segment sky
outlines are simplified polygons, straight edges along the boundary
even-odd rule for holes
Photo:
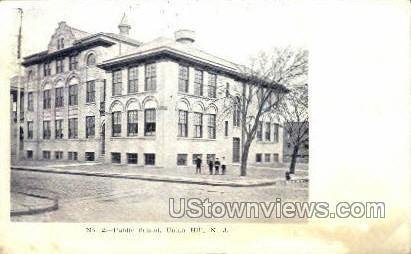
[[[164,0],[144,1],[140,0],[128,1],[72,1],[0,1],[0,16],[3,23],[7,21],[10,25],[2,29],[1,37],[4,42],[0,45],[3,58],[14,60],[18,27],[17,8],[23,8],[24,13],[23,24],[23,56],[35,53],[47,49],[47,45],[59,21],[66,21],[68,25],[91,33],[104,32],[118,32],[117,26],[125,12],[131,26],[130,37],[143,42],[149,41],[160,36],[173,37],[176,30],[185,28],[194,30],[196,34],[196,45],[202,49],[217,56],[239,63],[246,64],[248,60],[262,50],[269,50],[275,47],[291,46],[296,47],[305,47],[307,43],[308,32],[307,11],[308,6],[294,1],[266,1],[262,0],[252,1],[231,1],[227,0],[213,1],[180,0],[178,1]],[[14,71],[15,65],[9,65],[4,69],[8,75]]]

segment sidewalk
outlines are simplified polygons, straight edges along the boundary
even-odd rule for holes
[[[56,210],[58,209],[58,204],[57,200],[55,200],[45,197],[38,196],[36,195],[17,192],[11,192],[11,208],[10,215],[13,216],[25,215],[29,215],[46,212]]]
[[[285,174],[286,168],[249,167],[247,177],[239,177],[239,167],[228,167],[226,175],[209,175],[207,171],[203,168],[202,174],[195,174],[195,168],[189,166],[185,167],[167,168],[146,167],[127,165],[120,165],[97,163],[93,162],[89,163],[71,162],[58,162],[28,161],[21,161],[16,165],[12,165],[12,170],[24,170],[40,172],[80,175],[121,178],[179,183],[220,186],[241,187],[265,186],[276,184],[285,184]],[[293,180],[308,180],[308,170],[297,170]]]

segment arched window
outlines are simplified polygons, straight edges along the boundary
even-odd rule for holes
[[[96,59],[95,54],[89,54],[87,58],[86,63],[87,66],[91,66],[96,64]]]
[[[63,49],[64,47],[64,38],[59,38],[57,41],[57,47],[58,51],[59,49]]]

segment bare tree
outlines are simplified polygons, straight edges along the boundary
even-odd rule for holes
[[[308,66],[308,52],[304,50],[294,50],[287,48],[285,49],[276,49],[271,53],[260,53],[250,61],[250,65],[246,66],[237,66],[241,79],[239,80],[242,84],[242,91],[240,95],[225,94],[223,110],[220,115],[221,118],[234,117],[234,122],[238,119],[242,131],[241,144],[241,167],[240,165],[241,176],[246,176],[247,172],[247,165],[249,149],[255,137],[261,121],[264,116],[268,114],[277,114],[280,107],[280,103],[289,90],[285,87],[296,82],[307,74]]]
[[[308,87],[307,83],[302,85],[295,85],[292,87],[290,87],[290,92],[286,95],[284,100],[279,103],[279,117],[284,127],[284,131],[285,131],[288,138],[288,141],[291,146],[292,151],[291,162],[289,168],[290,174],[294,174],[297,160],[297,157],[300,147],[304,144],[309,141],[309,123],[308,100]]]

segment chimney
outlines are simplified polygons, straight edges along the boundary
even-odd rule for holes
[[[177,42],[185,44],[191,44],[195,42],[195,32],[191,30],[183,29],[182,30],[178,30],[174,33],[176,42]]]
[[[131,28],[131,27],[128,23],[128,21],[125,13],[124,13],[120,23],[118,26],[119,30],[119,34],[124,36],[128,36],[129,35],[129,31]]]

